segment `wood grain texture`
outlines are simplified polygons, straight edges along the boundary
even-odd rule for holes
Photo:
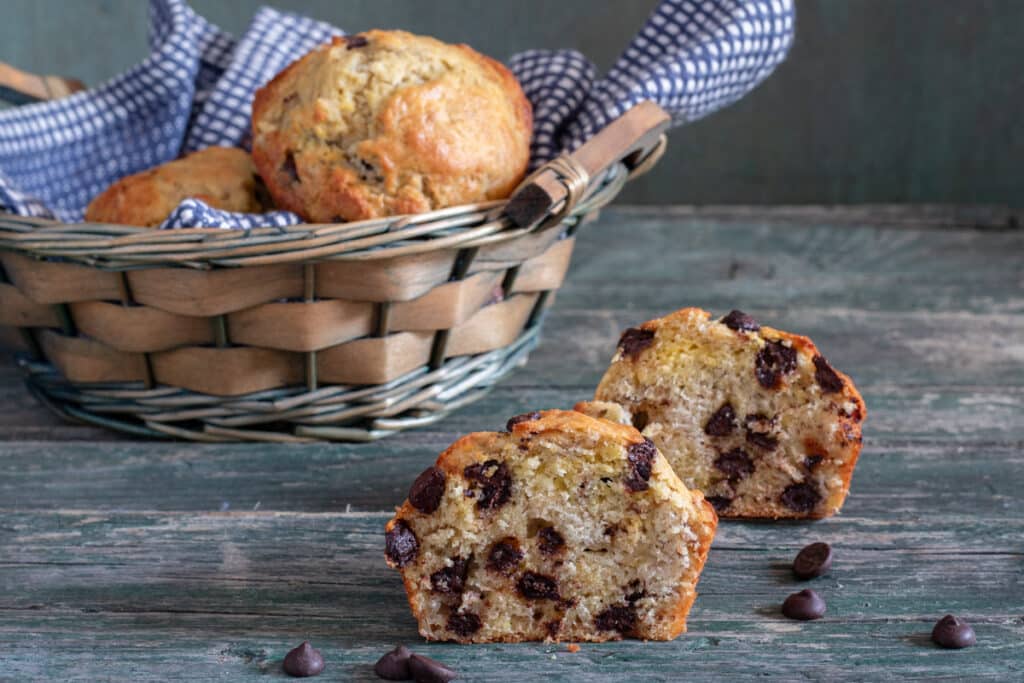
[[[890,680],[1020,680],[1024,675],[1024,265],[1024,230],[971,229],[970,210],[879,211],[877,225],[864,210],[614,210],[580,232],[572,267],[529,364],[476,404],[431,427],[367,445],[211,445],[136,442],[85,427],[57,423],[25,394],[12,365],[0,368],[0,680],[210,679],[240,681],[282,677],[281,658],[302,639],[311,639],[329,662],[325,680],[371,681],[374,659],[400,641],[451,665],[469,680],[505,681],[514,669],[518,680]],[[461,432],[500,428],[509,416],[540,407],[565,407],[589,395],[610,357],[621,328],[686,304],[723,312],[738,306],[772,325],[810,335],[836,366],[854,375],[869,407],[864,449],[843,514],[815,523],[723,523],[712,549],[686,635],[671,643],[609,643],[568,653],[563,645],[427,646],[419,640],[398,577],[383,564],[381,528],[413,478]],[[777,613],[784,596],[809,585],[792,579],[787,566],[799,546],[825,539],[837,549],[833,573],[809,584],[828,600],[829,613],[819,622],[793,623]],[[972,622],[979,645],[960,652],[939,651],[927,638],[933,623],[948,611]]]

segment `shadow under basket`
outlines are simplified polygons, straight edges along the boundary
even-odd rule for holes
[[[573,153],[561,156],[531,174],[509,200],[454,207],[428,213],[346,223],[235,230],[205,229],[160,230],[105,224],[61,224],[54,221],[0,214],[0,346],[15,348],[31,392],[60,416],[141,436],[212,441],[373,440],[406,428],[426,425],[475,400],[526,359],[538,341],[542,320],[565,276],[579,228],[616,196],[628,179],[650,168],[663,151],[669,117],[655,104],[645,101],[622,116]]]

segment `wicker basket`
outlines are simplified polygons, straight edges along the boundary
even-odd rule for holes
[[[578,227],[614,198],[628,178],[651,167],[664,148],[668,115],[647,101],[614,122],[577,151],[546,164],[528,178],[510,200],[455,207],[429,213],[332,225],[304,225],[236,231],[212,229],[156,230],[119,225],[72,224],[0,214],[0,345],[16,346],[32,393],[61,416],[142,436],[213,441],[373,440],[405,428],[425,425],[474,400],[525,359],[537,341],[543,315],[566,274]]]

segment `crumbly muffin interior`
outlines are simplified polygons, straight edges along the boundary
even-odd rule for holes
[[[514,425],[512,433],[488,433],[473,439],[454,457],[458,464],[446,478],[442,500],[434,513],[399,514],[419,541],[417,557],[403,568],[413,610],[419,616],[421,633],[429,639],[477,642],[508,640],[604,640],[628,637],[668,640],[684,628],[686,612],[695,595],[695,586],[713,530],[714,518],[699,494],[687,491],[652,446],[635,434],[634,444],[608,436],[608,431],[555,427],[546,419]]]
[[[838,511],[847,493],[849,476],[860,449],[860,422],[864,415],[863,403],[849,380],[832,369],[808,339],[757,326],[751,319],[716,321],[700,309],[687,309],[624,333],[619,351],[595,393],[595,403],[580,405],[583,412],[633,424],[657,444],[685,484],[702,490],[723,516],[768,517],[821,517]]]

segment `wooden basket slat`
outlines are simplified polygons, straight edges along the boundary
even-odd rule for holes
[[[420,332],[401,332],[378,338],[361,339],[327,349],[317,354],[318,374],[322,381],[340,384],[373,385],[386,383],[427,364],[433,341],[433,334]]]
[[[157,382],[216,396],[234,396],[301,383],[303,379],[303,356],[295,353],[250,347],[215,348],[188,347],[152,354],[151,359],[154,378]]]
[[[461,356],[488,352],[512,343],[520,334],[530,314],[537,299],[537,294],[524,294],[514,296],[502,302],[484,308],[466,322],[453,328],[450,333],[446,357]]]
[[[569,267],[575,243],[575,238],[569,238],[564,240],[557,242],[541,255],[524,261],[521,265],[512,287],[512,293],[527,292],[537,292],[547,290],[557,290],[563,282]]]
[[[0,254],[0,261],[10,281],[30,300],[42,304],[51,304],[95,300],[120,300],[121,294],[118,274],[99,270],[72,263],[41,261],[19,253],[5,251]]]
[[[0,325],[0,351],[9,352],[32,352],[32,347],[26,338],[23,329],[19,327],[4,325]]]
[[[81,332],[117,350],[142,353],[168,350],[182,346],[210,344],[215,340],[210,322],[207,318],[179,315],[148,306],[127,306],[100,301],[75,302],[70,306],[76,325]]]
[[[28,327],[57,327],[61,324],[53,306],[37,303],[29,299],[14,285],[6,283],[0,283],[0,325],[23,328]]]
[[[303,295],[304,274],[300,264],[282,264],[245,268],[206,270],[191,270],[176,268],[158,268],[130,271],[126,275],[135,301],[172,313],[197,317],[222,315],[281,299],[298,298]]]
[[[447,283],[436,287],[428,293],[414,300],[406,302],[398,302],[392,305],[389,328],[395,331],[432,331],[449,329],[467,320],[496,295],[496,290],[501,284],[502,272],[482,272],[460,281]]]
[[[528,259],[536,257],[542,254],[554,244],[559,238],[561,230],[556,228],[527,233],[517,239],[490,244],[480,247],[472,270],[501,269],[512,267]]]
[[[386,302],[391,301],[408,301],[424,295],[436,286],[448,281],[457,257],[457,250],[446,249],[412,255],[367,261],[325,261],[314,264],[317,296],[360,301]]]
[[[317,351],[369,335],[374,328],[376,312],[374,303],[346,301],[337,299],[310,302],[269,303],[227,315],[229,334],[232,343],[267,348],[303,352]]]
[[[49,330],[41,330],[38,337],[45,355],[61,372],[68,380],[79,383],[118,382],[144,382],[147,378],[147,370],[144,354],[116,350],[98,341],[84,337],[71,337]]]

